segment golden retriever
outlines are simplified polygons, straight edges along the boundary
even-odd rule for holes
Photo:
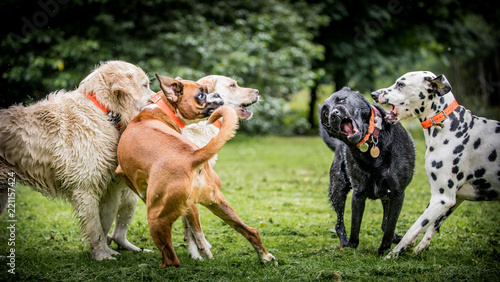
[[[7,183],[8,177],[14,175],[18,179],[51,198],[67,199],[72,205],[80,222],[83,234],[88,238],[92,254],[96,260],[111,259],[119,253],[108,247],[107,239],[115,241],[122,249],[138,251],[142,250],[127,241],[126,233],[135,211],[137,196],[125,186],[115,172],[117,161],[116,151],[120,133],[145,105],[154,94],[149,87],[149,79],[142,69],[132,64],[121,61],[109,61],[100,64],[84,79],[74,91],[59,91],[49,94],[47,98],[28,106],[15,105],[0,111],[0,213],[6,208],[8,191],[15,189]],[[112,237],[106,237],[116,216],[116,222]]]

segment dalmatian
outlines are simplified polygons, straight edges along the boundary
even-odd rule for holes
[[[431,197],[429,205],[418,219],[410,228],[396,247],[385,258],[395,258],[407,248],[415,243],[420,234],[425,233],[420,243],[415,247],[414,252],[418,253],[429,247],[432,236],[437,232],[444,221],[464,200],[475,201],[488,201],[499,200],[500,188],[500,122],[476,116],[464,107],[458,104],[451,90],[451,86],[444,75],[437,76],[431,72],[426,71],[408,72],[396,80],[392,86],[372,92],[372,97],[376,103],[392,105],[392,111],[386,116],[386,120],[394,123],[410,117],[418,118],[422,125],[426,141],[425,168],[430,183]]]

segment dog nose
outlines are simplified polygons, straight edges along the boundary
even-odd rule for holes
[[[213,98],[220,98],[222,97],[218,94],[220,93],[214,93],[213,96]]]
[[[378,100],[378,96],[379,98],[380,94],[378,91],[375,91],[371,93],[372,98],[376,103]]]
[[[333,109],[332,112],[332,114],[336,116],[340,116],[341,113],[339,109]]]

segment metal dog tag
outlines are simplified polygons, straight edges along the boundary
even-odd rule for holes
[[[380,149],[376,146],[375,145],[371,148],[370,153],[373,158],[377,158],[380,154]]]
[[[359,150],[364,153],[365,152],[367,152],[369,148],[368,144],[364,143],[363,143],[359,146]]]

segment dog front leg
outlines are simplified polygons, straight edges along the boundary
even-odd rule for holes
[[[213,203],[206,205],[209,210],[224,221],[230,226],[245,237],[252,245],[258,254],[259,258],[262,262],[274,262],[275,266],[277,263],[275,257],[266,251],[261,241],[259,233],[256,229],[248,226],[240,219],[224,198],[222,198],[220,203]]]
[[[351,234],[349,240],[348,247],[356,248],[359,243],[359,235],[361,223],[365,207],[366,196],[361,192],[354,189],[353,192],[351,204],[352,213],[351,216]]]
[[[190,208],[186,214],[182,218],[184,230],[184,240],[187,242],[189,251],[191,255],[192,259],[202,259],[202,256],[208,258],[212,258],[213,256],[210,250],[211,246],[206,240],[203,233],[198,211],[196,203],[190,207]],[[200,257],[200,250],[202,252]]]
[[[389,201],[383,201],[384,211],[383,220],[383,224],[382,228],[384,233],[381,246],[379,247],[378,254],[383,255],[385,251],[389,249],[394,241],[398,239],[401,235],[395,233],[395,228],[403,205],[404,193],[403,194],[393,195]]]
[[[439,232],[439,229],[442,224],[451,213],[465,200],[462,199],[457,199],[457,200],[454,206],[450,208],[447,212],[439,217],[434,223],[434,224],[429,227],[426,232],[420,243],[415,247],[414,252],[417,253],[421,252],[423,250],[428,248],[430,244],[430,241],[433,235],[437,232]]]
[[[430,203],[424,212],[414,224],[410,228],[406,233],[401,241],[386,257],[386,259],[396,257],[401,253],[408,247],[414,244],[418,237],[423,231],[428,229],[431,225],[453,205],[455,204],[454,200],[450,207],[450,203],[446,204],[446,202],[437,197],[431,197]]]
[[[340,241],[340,247],[348,247],[349,239],[345,227],[344,220],[344,216],[345,204],[347,196],[347,192],[343,191],[337,187],[339,185],[330,185],[330,200],[333,207],[336,213],[337,217],[337,221],[335,226],[335,230],[338,237]]]

